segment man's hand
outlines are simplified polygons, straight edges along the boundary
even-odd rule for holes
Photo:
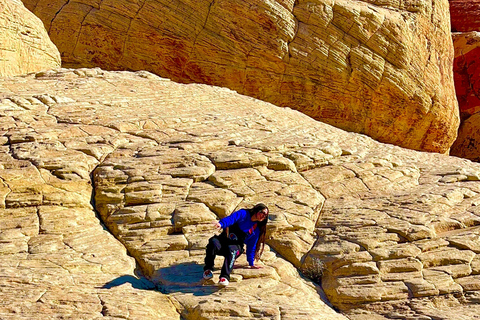
[[[260,265],[252,265],[251,267],[250,265],[250,269],[260,269],[264,267]]]

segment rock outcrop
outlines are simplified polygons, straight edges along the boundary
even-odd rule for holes
[[[361,135],[347,132],[316,121],[294,110],[277,107],[221,88],[195,84],[181,85],[146,72],[106,72],[98,69],[59,70],[0,80],[1,138],[0,203],[0,245],[2,276],[0,315],[6,318],[37,316],[71,317],[112,317],[188,319],[298,319],[347,319],[323,302],[327,300],[351,319],[473,319],[479,311],[480,164],[444,155],[418,152],[380,143]],[[267,248],[262,260],[263,270],[246,270],[243,256],[234,272],[231,285],[224,289],[200,284],[205,243],[213,233],[211,220],[227,215],[233,210],[262,201],[270,207]],[[319,286],[301,277],[298,270],[322,283],[326,297]],[[136,259],[140,273],[135,274],[132,260],[125,254],[125,249]],[[99,217],[116,240],[102,229]]]
[[[29,73],[59,67],[61,62],[59,52],[55,46],[51,41],[43,25],[42,21],[25,8],[23,4],[20,0],[0,0],[0,77],[5,77]]]
[[[449,0],[451,20],[451,26],[453,32],[461,32],[480,31],[480,0]]]
[[[459,130],[457,139],[452,146],[451,153],[453,155],[465,158],[475,161],[480,161],[480,138],[479,131],[480,93],[480,11],[480,1],[450,1],[452,25],[452,36],[454,44],[455,53],[454,64],[454,78],[457,97],[461,114],[461,124]]]
[[[462,117],[464,120],[475,113],[480,111],[480,28],[479,31],[453,33],[452,35],[454,42],[455,51],[454,68],[454,72],[456,92]]]
[[[199,1],[184,0],[166,1],[110,1],[24,0],[25,5],[44,21],[50,36],[61,52],[64,65],[71,67],[99,67],[112,70],[147,70],[179,82],[190,83],[204,83],[226,87],[277,105],[297,109],[308,115],[346,130],[368,134],[375,139],[409,148],[443,153],[448,151],[456,136],[459,122],[452,75],[453,48],[451,43],[448,2],[443,0],[385,1],[278,0],[234,1],[205,0]]]

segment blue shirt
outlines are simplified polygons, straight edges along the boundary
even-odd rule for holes
[[[228,227],[236,223],[242,231],[246,233],[245,243],[247,247],[246,253],[248,262],[250,266],[254,266],[255,252],[257,242],[259,238],[260,232],[259,228],[254,228],[254,225],[257,224],[257,221],[252,221],[249,212],[245,209],[241,209],[222,219],[219,222],[222,228]]]

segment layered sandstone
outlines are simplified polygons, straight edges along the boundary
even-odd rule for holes
[[[215,319],[299,319],[346,319],[325,304],[326,299],[352,319],[463,319],[478,316],[479,284],[480,165],[459,158],[413,151],[389,145],[315,121],[301,113],[243,96],[227,89],[194,84],[180,85],[146,72],[107,72],[97,69],[64,70],[0,80],[1,137],[0,247],[3,275],[1,318],[30,317],[87,317]],[[231,285],[224,289],[200,282],[205,243],[214,232],[211,221],[229,214],[232,210],[262,201],[270,207],[267,248],[261,262],[263,269],[248,270],[243,256],[233,274]],[[318,285],[301,277],[299,271],[321,282],[326,296]],[[132,260],[125,255],[125,249],[136,259],[140,273],[134,274]],[[99,217],[116,240],[102,229]]]
[[[51,41],[43,25],[42,21],[25,8],[23,4],[20,0],[0,0],[0,77],[6,77],[60,67],[60,53]]]
[[[392,1],[314,0],[196,1],[186,0],[102,1],[24,0],[25,5],[44,21],[50,36],[61,52],[64,65],[76,67],[98,67],[117,70],[147,70],[176,81],[187,83],[193,82],[217,85],[282,106],[297,109],[315,118],[347,130],[366,134],[378,140],[414,149],[446,153],[455,139],[459,121],[451,68],[453,53],[450,34],[448,2],[443,0]]]

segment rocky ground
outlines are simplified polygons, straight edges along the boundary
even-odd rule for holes
[[[333,128],[294,111],[246,97],[226,89],[201,85],[181,85],[145,72],[108,72],[97,69],[59,70],[0,80],[0,164],[0,297],[0,319],[38,318],[231,319],[474,319],[479,314],[480,266],[479,218],[480,210],[480,165],[463,159],[413,151],[378,143],[367,137]],[[210,222],[235,210],[262,201],[270,207],[268,250],[260,263],[265,267],[259,270],[248,270],[243,256],[233,274],[231,285],[224,289],[200,281],[205,243],[214,232]],[[306,278],[303,274],[320,282],[323,288]]]

